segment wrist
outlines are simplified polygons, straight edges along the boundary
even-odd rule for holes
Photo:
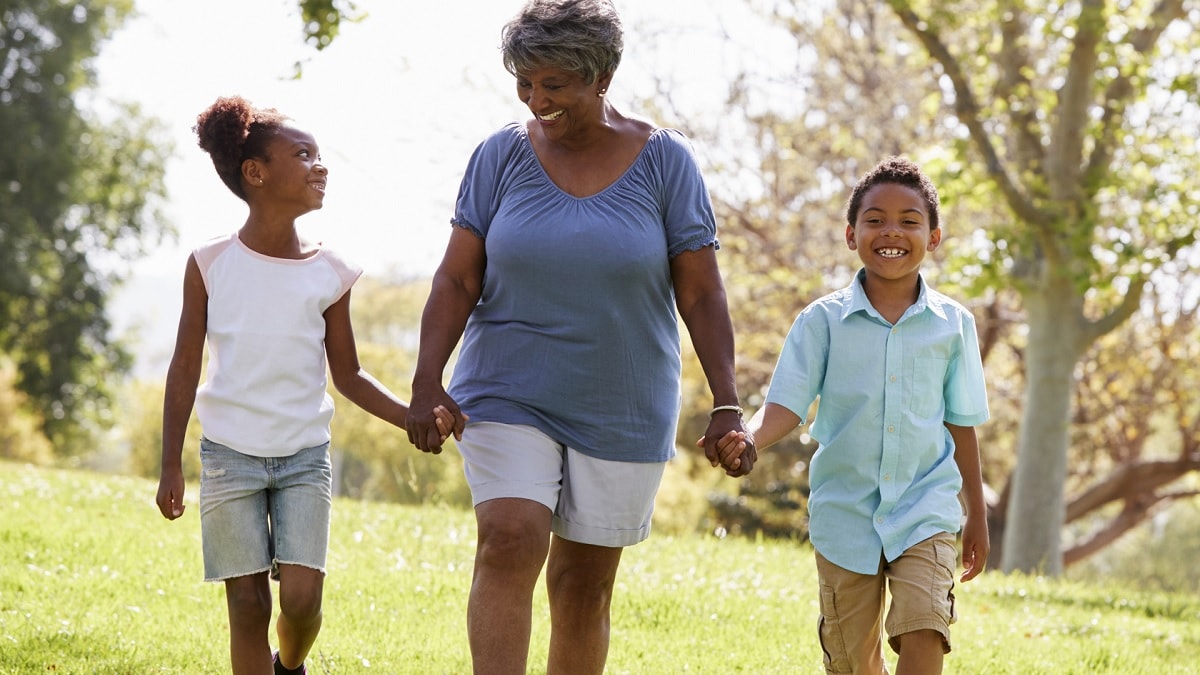
[[[735,413],[737,417],[742,418],[744,414],[743,410],[739,405],[733,404],[728,405],[721,405],[713,407],[710,412],[710,419],[717,414],[725,412]]]

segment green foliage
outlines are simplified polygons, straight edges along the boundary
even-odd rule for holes
[[[199,519],[192,489],[184,518],[169,523],[156,512],[153,481],[2,463],[0,475],[0,672],[83,672],[107,675],[150,672],[199,674],[228,672],[228,631],[222,586],[202,582]],[[612,643],[607,671],[616,674],[698,672],[771,674],[821,671],[821,650],[816,638],[817,586],[811,549],[798,543],[703,536],[656,535],[624,553],[612,607]],[[337,499],[334,506],[324,606],[326,621],[308,664],[312,673],[463,673],[471,669],[464,620],[475,544],[474,521],[468,510],[374,504]],[[956,588],[960,619],[953,627],[954,651],[946,657],[946,674],[1033,675],[1184,675],[1200,660],[1200,604],[1193,593],[1170,594],[1104,581],[1088,584],[1014,575],[988,575]],[[541,668],[548,643],[548,618],[543,584],[535,591],[530,672]]]
[[[38,465],[45,465],[50,463],[53,457],[52,446],[43,434],[41,422],[31,413],[25,395],[14,387],[15,375],[15,368],[9,360],[0,355],[0,458],[26,462]]]
[[[355,3],[349,0],[298,0],[304,27],[305,40],[320,51],[329,46],[339,35],[342,21],[354,22],[362,20],[365,15],[358,13]]]
[[[106,302],[127,261],[147,249],[166,230],[156,209],[164,192],[163,175],[168,146],[160,124],[143,118],[135,107],[117,105],[106,117],[82,108],[95,81],[90,62],[103,42],[118,28],[133,9],[129,0],[110,0],[83,4],[41,0],[19,0],[0,9],[0,99],[0,177],[0,351],[13,357],[18,369],[17,386],[41,414],[44,430],[61,454],[77,453],[112,421],[109,408],[111,376],[129,370],[130,355],[111,335]]]
[[[119,438],[127,449],[127,455],[124,470],[134,475],[157,480],[161,472],[162,428],[162,417],[165,388],[164,382],[129,381],[121,388],[119,394],[120,407],[123,412]],[[185,481],[198,481],[200,474],[199,447],[201,432],[194,410],[185,435],[182,456],[182,467]]]

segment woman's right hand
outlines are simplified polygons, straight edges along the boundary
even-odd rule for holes
[[[461,440],[467,417],[460,409],[456,402],[449,396],[441,385],[437,384],[424,387],[414,386],[405,425],[409,441],[421,451],[440,454],[447,432],[452,433],[456,440]],[[453,427],[447,430],[444,425],[440,429],[438,423],[439,411],[443,416],[448,412],[453,418]]]

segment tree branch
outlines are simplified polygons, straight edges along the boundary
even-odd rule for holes
[[[1139,496],[1152,495],[1160,488],[1190,472],[1200,470],[1200,457],[1193,457],[1180,461],[1167,461],[1145,462],[1119,467],[1105,478],[1071,501],[1067,506],[1065,523],[1073,522],[1113,502],[1120,501],[1129,501]]]
[[[1086,126],[1080,123],[1086,119],[1087,110],[1092,101],[1091,96],[1098,60],[1098,48],[1105,30],[1104,0],[1083,0],[1063,85],[1059,90],[1057,111],[1050,141],[1047,176],[1054,199],[1070,204],[1079,202],[1079,178],[1083,160],[1083,141]]]
[[[955,93],[955,111],[983,156],[988,174],[1000,189],[1007,202],[1018,217],[1034,226],[1048,238],[1052,220],[1035,206],[1005,170],[995,146],[983,124],[981,110],[973,94],[966,75],[930,23],[919,17],[905,0],[888,0],[889,5],[904,25],[920,42],[934,60],[941,64],[945,74],[952,82]]]
[[[1120,326],[1139,309],[1147,281],[1143,275],[1139,273],[1130,278],[1130,285],[1119,305],[1103,316],[1093,321],[1089,321],[1085,318],[1078,319],[1083,323],[1083,329],[1079,331],[1077,347],[1084,349],[1095,340]]]
[[[1100,122],[1100,130],[1086,169],[1086,186],[1091,197],[1100,183],[1100,177],[1107,173],[1117,140],[1117,131],[1123,123],[1126,106],[1135,94],[1131,74],[1142,64],[1170,23],[1184,17],[1183,0],[1162,0],[1150,14],[1146,26],[1130,33],[1126,42],[1140,58],[1136,63],[1125,63],[1120,74],[1110,82],[1103,96],[1103,112]]]
[[[1030,174],[1040,174],[1044,157],[1040,134],[1037,129],[1038,122],[1037,107],[1030,104],[1033,85],[1027,74],[1031,61],[1026,41],[1029,28],[1028,16],[1016,6],[1005,12],[1000,24],[1002,44],[998,60],[1001,76],[997,86],[997,98],[1006,101],[1016,144],[1017,164]]]

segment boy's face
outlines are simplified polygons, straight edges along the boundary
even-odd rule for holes
[[[866,269],[867,275],[880,281],[915,283],[926,252],[933,252],[940,243],[941,229],[931,230],[925,201],[917,190],[897,183],[879,183],[865,192],[855,224],[847,226],[845,236],[849,248],[857,253]]]

